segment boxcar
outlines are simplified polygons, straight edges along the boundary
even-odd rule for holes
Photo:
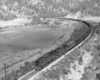
[[[70,41],[67,43],[69,50],[71,49],[76,45],[75,41]]]

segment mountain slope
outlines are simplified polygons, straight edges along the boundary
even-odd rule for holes
[[[1,17],[5,18],[5,17],[4,13],[1,13],[3,11],[5,11],[5,14],[10,13],[11,15],[15,15],[17,17],[27,17],[37,15],[37,16],[47,18],[47,17],[51,18],[52,16],[52,18],[59,17],[63,17],[71,13],[76,14],[78,12],[80,12],[85,15],[99,16],[100,14],[100,1],[96,0],[95,1],[93,0],[0,0],[0,5],[1,3],[0,7],[0,14],[2,14],[2,16],[0,16],[1,19]]]

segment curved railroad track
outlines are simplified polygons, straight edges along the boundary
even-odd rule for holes
[[[77,19],[65,18],[57,18],[59,19],[63,19],[76,21],[86,24],[89,28],[91,30],[88,36],[82,41],[80,42],[82,43],[80,43],[66,53],[66,55],[71,54],[69,53],[80,46],[91,37],[93,33],[93,29],[88,22],[81,20]],[[38,71],[32,70],[32,71],[19,78],[18,80],[30,80],[32,79],[28,79],[37,73],[40,71]],[[54,62],[58,60],[58,59],[63,57],[65,55],[62,55],[62,56],[55,60]],[[50,66],[52,66],[53,62],[50,64],[48,65]],[[42,68],[41,72],[43,70]],[[47,66],[45,68],[48,66],[47,64]]]

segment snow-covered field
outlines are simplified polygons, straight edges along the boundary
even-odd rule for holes
[[[24,18],[15,18],[17,19],[6,21],[0,21],[0,27],[2,28],[14,26],[18,26],[30,23],[32,21]]]

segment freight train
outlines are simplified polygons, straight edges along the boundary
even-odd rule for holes
[[[51,51],[45,54],[34,62],[35,70],[38,71],[42,69],[47,66],[55,60],[66,53],[67,52],[73,48],[81,42],[89,35],[91,31],[90,28],[89,29],[85,31],[85,32],[80,35],[79,33],[78,36],[73,38],[72,39],[65,42],[60,46],[54,50]]]

